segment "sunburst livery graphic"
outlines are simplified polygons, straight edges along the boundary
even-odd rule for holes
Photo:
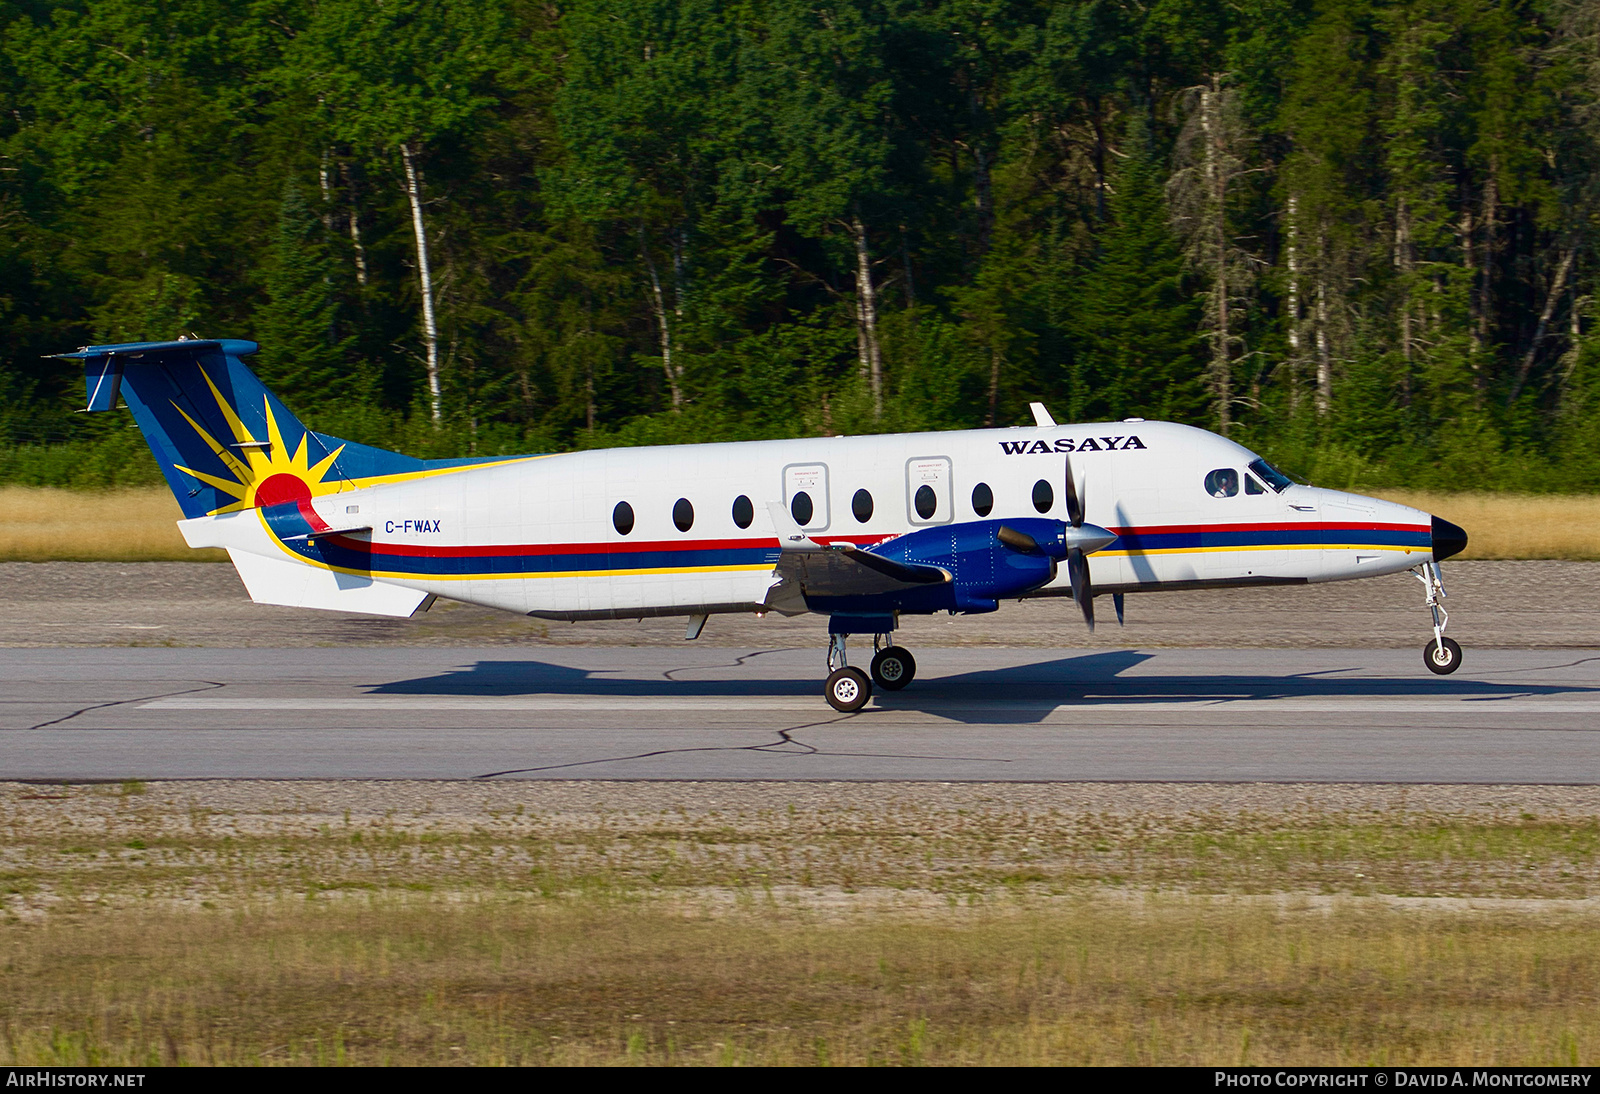
[[[340,447],[315,464],[310,464],[307,446],[309,432],[303,432],[297,449],[290,454],[269,401],[263,396],[267,437],[254,437],[204,370],[200,370],[235,439],[232,444],[222,444],[174,402],[173,405],[233,476],[232,480],[178,465],[179,470],[238,500],[212,511],[212,515],[307,500],[348,488],[342,480],[322,481],[345,446]]]

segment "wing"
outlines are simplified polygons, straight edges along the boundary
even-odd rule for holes
[[[767,606],[788,615],[808,611],[805,602],[808,597],[835,597],[878,595],[925,585],[951,582],[951,574],[941,567],[900,563],[848,544],[820,545],[807,538],[780,503],[769,504],[782,549],[775,571],[776,581],[767,594]]]

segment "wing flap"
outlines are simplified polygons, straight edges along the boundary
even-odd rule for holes
[[[806,550],[783,550],[776,568],[777,582],[768,593],[767,606],[785,613],[805,612],[808,598],[832,598],[882,595],[928,585],[951,582],[951,574],[939,567],[903,564],[851,546],[836,546]]]

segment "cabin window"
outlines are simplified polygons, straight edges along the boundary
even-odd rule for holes
[[[737,527],[745,529],[749,528],[753,520],[754,513],[752,501],[746,495],[740,495],[734,501],[732,507],[732,518]]]
[[[672,514],[674,523],[680,532],[688,532],[693,525],[694,513],[692,504],[687,498],[681,498],[675,503]]]
[[[874,503],[871,494],[865,489],[858,489],[852,499],[852,513],[857,521],[864,524],[870,520],[874,511]]]
[[[986,517],[992,511],[994,503],[993,493],[988,484],[979,482],[974,488],[972,494],[972,507],[977,516]]]
[[[925,484],[918,487],[914,495],[913,503],[915,510],[920,518],[924,520],[929,520],[934,516],[937,506],[937,495],[931,486]]]
[[[790,504],[791,514],[795,522],[802,527],[810,523],[814,514],[814,503],[808,492],[798,491],[793,496]]]
[[[1041,479],[1034,484],[1032,492],[1032,502],[1036,510],[1041,513],[1046,513],[1053,507],[1054,499],[1053,486],[1046,480]]]
[[[1251,475],[1247,472],[1244,476],[1245,486],[1245,491],[1247,495],[1261,495],[1267,493],[1266,489]]]
[[[623,501],[616,504],[613,513],[613,525],[618,534],[626,536],[633,530],[635,521],[633,509],[629,503]]]
[[[1211,496],[1217,498],[1226,498],[1235,496],[1239,489],[1239,474],[1237,470],[1230,468],[1215,469],[1205,477],[1205,490]]]

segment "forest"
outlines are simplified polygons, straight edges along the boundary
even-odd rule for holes
[[[108,487],[157,477],[127,414],[83,416],[81,376],[46,355],[88,343],[228,336],[260,341],[257,370],[308,423],[329,433],[429,456],[1021,424],[1037,398],[1061,421],[1164,417],[1224,432],[1322,486],[1535,491],[1600,490],[1600,175],[1600,4],[1583,0],[0,0],[0,482]]]

